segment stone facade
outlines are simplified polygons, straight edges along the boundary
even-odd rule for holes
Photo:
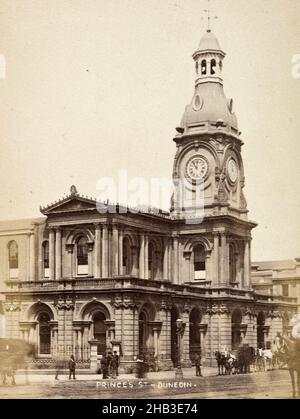
[[[242,144],[232,102],[225,97],[221,69],[225,55],[213,34],[208,31],[202,39],[194,57],[196,68],[195,93],[191,104],[186,109],[174,140],[177,148],[173,173],[174,183],[184,180],[185,193],[172,196],[170,213],[143,209],[138,211],[118,206],[114,206],[81,196],[73,185],[68,197],[40,209],[44,217],[40,219],[0,223],[0,282],[5,298],[0,313],[5,314],[6,337],[26,339],[37,346],[39,356],[35,362],[41,367],[52,366],[58,359],[74,353],[79,367],[96,370],[101,356],[108,350],[117,350],[120,354],[122,371],[133,371],[139,357],[145,356],[154,369],[168,369],[176,365],[180,356],[183,365],[191,365],[194,355],[201,351],[204,363],[213,364],[215,351],[226,347],[234,349],[244,343],[254,347],[269,344],[297,310],[296,299],[254,292],[251,281],[251,230],[257,225],[247,219],[247,205],[243,192],[245,181],[241,152]],[[200,186],[202,201],[197,200]]]

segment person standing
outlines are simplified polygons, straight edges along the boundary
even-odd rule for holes
[[[107,379],[108,377],[108,360],[106,354],[104,354],[101,359],[101,367],[103,378],[103,379]]]
[[[114,378],[115,379],[118,375],[119,359],[119,355],[118,357],[117,351],[114,351],[111,361],[111,372],[112,378]]]
[[[73,379],[76,379],[75,374],[76,364],[75,360],[74,355],[71,355],[69,361],[68,365],[69,367],[69,378],[70,380],[73,375]]]
[[[201,366],[202,365],[201,362],[201,355],[199,352],[197,355],[196,353],[195,362],[196,372],[196,376],[202,377]]]

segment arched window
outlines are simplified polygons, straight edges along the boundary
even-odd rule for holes
[[[154,253],[154,248],[152,243],[150,243],[148,249],[148,265],[149,275],[149,279],[154,279],[154,260],[155,262]]]
[[[88,250],[87,239],[84,237],[82,237],[78,240],[77,245],[77,274],[80,275],[87,275],[88,273]]]
[[[98,343],[97,347],[98,355],[105,354],[106,350],[106,330],[107,328],[105,322],[106,318],[105,314],[101,312],[98,312],[94,315],[93,320],[93,337]]]
[[[17,278],[19,273],[18,270],[18,246],[16,242],[15,241],[11,241],[8,246],[8,250],[9,268],[9,277],[12,278]]]
[[[129,241],[127,237],[126,236],[123,240],[123,272],[121,272],[125,275],[130,275],[131,271],[131,260],[130,249],[130,245]]]
[[[206,60],[202,60],[201,65],[201,75],[206,75],[207,73],[207,64]]]
[[[231,244],[230,243],[229,250],[229,263],[230,281],[232,283],[236,282],[236,262],[235,249],[233,245]]]
[[[213,59],[211,61],[211,72],[210,70],[211,75],[215,75],[216,71],[216,61],[217,60]]]
[[[39,353],[42,354],[51,354],[51,332],[50,317],[48,313],[44,312],[41,312],[38,318],[39,332]]]
[[[205,249],[203,245],[199,245],[194,248],[194,279],[197,280],[205,280],[206,278],[206,260]]]
[[[199,72],[199,64],[197,60],[196,65],[196,73],[198,76]]]
[[[43,269],[44,277],[47,278],[49,277],[49,242],[47,241],[45,241],[42,246],[43,256]]]

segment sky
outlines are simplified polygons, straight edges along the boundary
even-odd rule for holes
[[[129,178],[140,177],[147,179],[154,177],[167,178],[171,176],[175,150],[173,139],[185,107],[192,99],[194,87],[194,63],[191,57],[206,29],[205,12],[207,0],[0,0],[0,67],[4,56],[6,64],[5,78],[0,70],[0,122],[1,130],[0,161],[1,179],[0,220],[39,217],[39,208],[63,197],[74,183],[81,194],[98,197],[97,182],[104,177],[117,177],[119,169],[127,171]],[[300,256],[299,178],[300,136],[300,79],[292,78],[292,57],[300,52],[300,0],[211,0],[213,21],[212,28],[226,54],[223,73],[225,94],[234,99],[234,107],[242,134],[246,183],[245,194],[248,202],[249,218],[260,225],[253,231],[252,260],[292,259]]]

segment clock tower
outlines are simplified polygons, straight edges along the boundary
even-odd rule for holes
[[[241,151],[243,144],[233,106],[233,100],[226,97],[224,92],[222,72],[225,55],[215,35],[208,29],[202,38],[193,57],[195,64],[195,90],[190,104],[186,107],[180,124],[176,129],[177,133],[174,139],[177,149],[174,161],[173,178],[175,189],[171,204],[171,211],[174,218],[181,222],[182,228],[179,233],[183,241],[184,257],[195,267],[195,273],[192,278],[199,276],[198,270],[203,271],[201,274],[211,286],[236,287],[249,290],[251,286],[250,272],[251,260],[250,252],[251,244],[251,230],[257,225],[248,220],[248,212],[243,190],[245,184],[244,171]],[[189,247],[184,244],[186,238],[194,243],[201,243],[204,256],[197,255],[193,246]],[[197,264],[198,259],[203,262]]]
[[[173,177],[174,181],[179,181],[181,186],[180,193],[174,195],[172,210],[181,216],[191,217],[195,216],[195,210],[202,208],[205,215],[231,214],[242,219],[247,219],[247,204],[243,193],[244,183],[244,172],[241,151],[243,143],[240,137],[237,121],[233,108],[233,100],[226,97],[223,88],[222,68],[225,54],[222,50],[216,37],[211,31],[207,30],[193,56],[195,63],[195,91],[191,102],[186,108],[180,125],[176,128],[177,134],[174,139],[177,146],[177,151],[174,162]]]

